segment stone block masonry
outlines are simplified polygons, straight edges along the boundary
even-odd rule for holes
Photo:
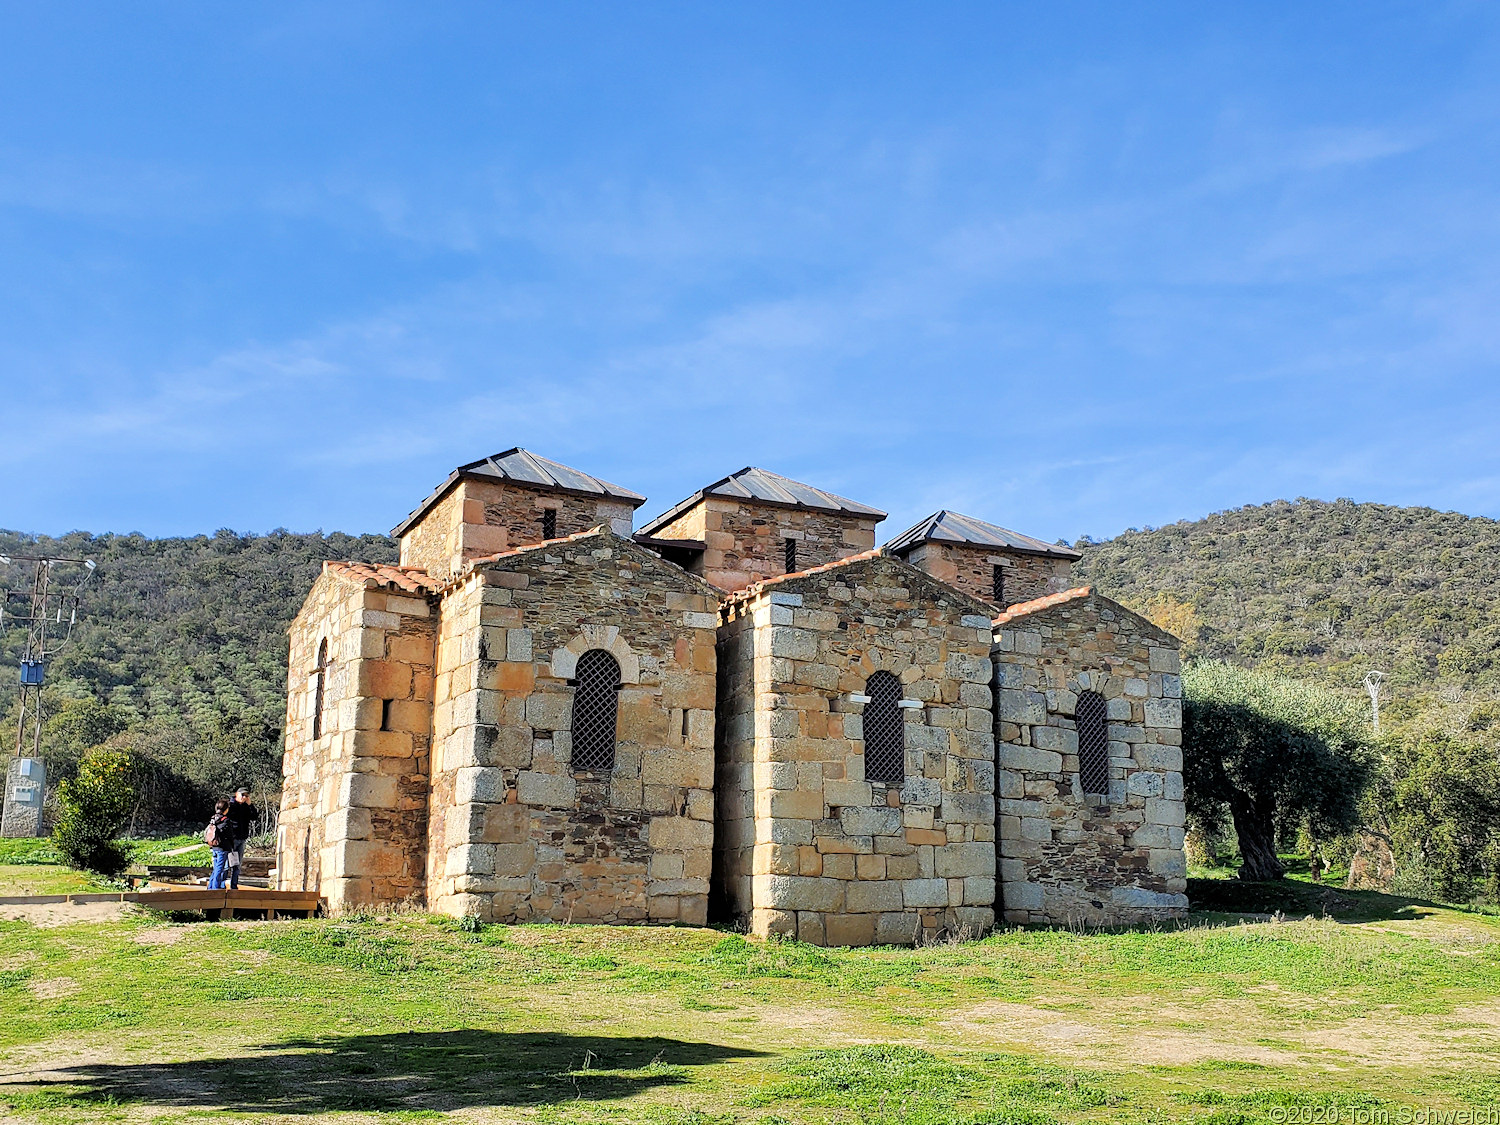
[[[1086,587],[1015,607],[997,619],[994,645],[1000,898],[1004,921],[1013,923],[1115,925],[1184,916],[1187,907],[1181,745],[1181,686],[1176,638]],[[1079,763],[1078,699],[1086,691],[1105,698],[1108,765],[1107,793],[1085,793]]]
[[[1009,923],[1123,923],[1179,916],[1185,908],[1180,683],[1176,640],[1088,588],[1056,593],[1073,552],[943,510],[875,552],[879,510],[753,467],[699,491],[627,539],[640,495],[519,449],[458,467],[397,529],[407,567],[328,562],[291,627],[278,887],[319,891],[332,912],[401,902],[488,921],[704,923],[711,914],[820,945],[910,944],[941,934],[981,934],[1002,914]],[[1006,599],[1048,593],[1004,612],[989,601],[996,558],[1007,564]]]
[[[713,745],[718,592],[605,527],[595,531],[523,549],[478,565],[446,591],[438,659],[433,806],[428,852],[432,909],[494,921],[706,922],[714,818]],[[574,767],[571,742],[576,671],[580,657],[593,648],[610,653],[620,670],[613,769],[593,771]]]
[[[281,813],[278,830],[277,886],[281,889],[320,889],[331,911],[372,904],[424,900],[429,766],[437,614],[425,574],[393,567],[328,562],[290,630],[290,662]]]
[[[941,931],[981,933],[992,924],[995,883],[993,751],[989,608],[898,560],[873,553],[756,586],[730,601],[720,635],[718,896],[727,911],[746,918],[757,935],[782,934],[820,945],[909,944]],[[869,678],[882,669],[900,678],[906,773],[900,782],[871,781],[866,772],[863,715]]]

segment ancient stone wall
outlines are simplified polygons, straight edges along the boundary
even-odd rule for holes
[[[1070,587],[1071,564],[1068,560],[950,543],[928,542],[918,545],[906,555],[906,560],[934,577],[993,604],[993,567],[999,565],[1005,569],[1004,608],[1066,590]]]
[[[532,490],[496,481],[462,480],[401,538],[402,565],[425,568],[435,579],[446,580],[456,574],[464,562],[543,540],[544,511],[556,512],[554,538],[565,537],[601,524],[609,524],[617,534],[629,536],[634,513],[630,504],[611,499]]]
[[[874,547],[876,521],[841,516],[836,513],[783,508],[736,499],[710,496],[652,534],[661,539],[702,539],[707,548],[692,570],[722,590],[741,590],[751,583],[785,573],[785,540],[796,540],[796,570],[805,570],[866,551]]]
[[[713,831],[713,748],[717,595],[706,584],[608,530],[518,551],[483,567],[447,594],[436,722],[443,738],[433,797],[445,809],[441,830],[434,821],[430,902],[435,911],[490,920],[655,921],[701,924],[706,920]],[[608,650],[621,667],[614,770],[574,771],[571,759],[572,681],[580,655],[592,648]]]
[[[277,885],[283,889],[319,889],[332,911],[375,902],[398,902],[423,895],[433,684],[435,616],[425,591],[405,589],[370,575],[372,569],[333,563],[326,566],[291,628],[282,808],[278,832]],[[320,735],[314,740],[314,713],[319,675],[323,683]],[[319,672],[317,652],[326,639],[327,663]]]
[[[999,867],[1003,918],[1012,923],[1122,924],[1183,915],[1186,909],[1181,734],[1181,683],[1176,639],[1107,599],[1084,589],[1042,600],[1035,611],[1007,614],[997,620],[994,649],[998,754]],[[1084,794],[1079,773],[1079,742],[1075,709],[1079,694],[1087,690],[1105,697],[1108,720],[1108,793]]]
[[[995,885],[994,758],[988,607],[892,558],[872,556],[757,587],[730,603],[720,641],[726,684],[718,750],[725,817],[720,823],[725,901],[749,918],[755,934],[783,933],[816,944],[910,943],[942,929],[980,932],[992,924]],[[870,675],[883,668],[900,677],[904,693],[905,781],[894,785],[866,780],[863,733],[864,694]],[[746,806],[754,810],[748,902],[743,857],[747,834],[742,823]]]

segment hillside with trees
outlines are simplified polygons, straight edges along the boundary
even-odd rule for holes
[[[1105,542],[1079,541],[1085,556],[1076,569],[1080,579],[1137,608],[1151,606],[1156,616],[1171,617],[1197,654],[1313,675],[1353,690],[1370,668],[1385,671],[1392,694],[1430,691],[1443,687],[1490,694],[1500,685],[1500,522],[1448,512],[1344,501],[1303,500],[1240,508],[1155,529],[1131,530]]]
[[[47,670],[46,706],[49,717],[45,753],[56,777],[68,773],[84,748],[113,737],[125,737],[151,767],[144,822],[170,820],[178,811],[196,821],[206,794],[247,781],[266,797],[279,787],[281,729],[284,723],[287,642],[286,629],[325,559],[396,560],[397,547],[387,536],[274,532],[259,536],[221,530],[211,536],[153,539],[137,534],[71,534],[55,538],[0,531],[0,554],[87,557],[99,566],[86,590],[74,639]],[[14,745],[15,683],[26,632],[8,615],[0,631],[0,735],[8,752]],[[9,591],[30,591],[31,564],[0,565],[0,586]]]

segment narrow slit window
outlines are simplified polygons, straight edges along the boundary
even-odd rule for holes
[[[1082,790],[1089,794],[1107,794],[1109,785],[1109,762],[1107,704],[1101,695],[1092,691],[1085,691],[1078,696],[1075,713],[1079,745],[1079,771]]]
[[[784,542],[784,569],[786,573],[794,573],[797,569],[797,543],[796,539],[786,538]]]
[[[323,638],[319,645],[314,673],[313,711],[312,718],[312,738],[314,742],[322,736],[322,717],[324,706],[325,684],[327,664],[327,639]]]
[[[394,701],[390,699],[383,699],[382,704],[381,720],[380,731],[388,732],[392,729],[391,724],[392,705]]]
[[[571,767],[574,771],[609,772],[615,767],[618,692],[620,685],[620,667],[612,655],[604,650],[590,649],[579,657],[575,674],[576,684],[572,708]]]
[[[905,778],[904,718],[900,706],[902,690],[899,678],[887,671],[878,671],[867,680],[865,693],[871,701],[864,706],[863,720],[865,781],[901,784]]]
[[[556,538],[557,524],[557,513],[556,509],[549,508],[542,511],[542,539],[549,540]]]
[[[994,564],[992,570],[992,602],[1005,609],[1005,567],[999,564]]]

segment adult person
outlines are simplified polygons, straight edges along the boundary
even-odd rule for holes
[[[221,799],[216,801],[214,814],[205,830],[204,839],[211,849],[213,864],[208,885],[209,890],[224,889],[228,859],[233,843],[233,829],[227,815],[231,802]]]
[[[228,860],[229,882],[230,889],[238,889],[245,845],[250,835],[251,824],[256,819],[257,811],[250,801],[250,791],[244,787],[237,789],[227,814],[234,836],[231,854]]]

